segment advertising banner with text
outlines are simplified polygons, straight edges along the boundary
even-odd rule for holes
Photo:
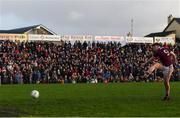
[[[153,38],[151,37],[126,37],[126,42],[129,43],[153,43]]]
[[[32,35],[28,35],[28,40],[31,41],[60,41],[61,40],[61,36],[57,35],[38,35],[30,34]]]
[[[163,43],[170,44],[174,45],[175,43],[175,39],[171,37],[155,37],[154,39],[154,43],[160,43],[165,44]]]
[[[23,41],[27,41],[27,39],[28,39],[26,34],[8,34],[2,33],[4,34],[0,34],[0,40],[11,40],[15,41],[16,40]]]
[[[95,42],[112,42],[110,41],[115,42],[124,42],[125,40],[126,39],[122,36],[95,36]]]
[[[82,42],[87,41],[88,43],[88,41],[92,42],[93,38],[93,36],[91,35],[63,35],[62,37],[61,35],[61,39],[64,41],[68,41],[73,42],[78,41]]]

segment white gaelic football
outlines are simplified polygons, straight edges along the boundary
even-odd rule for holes
[[[31,96],[34,98],[38,98],[39,96],[39,91],[35,90],[34,89],[31,93]]]

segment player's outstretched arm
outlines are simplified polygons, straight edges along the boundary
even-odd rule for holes
[[[175,63],[179,62],[177,60],[177,57],[175,53],[171,51],[170,54],[172,55],[175,62]]]

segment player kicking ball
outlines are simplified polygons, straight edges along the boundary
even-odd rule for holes
[[[156,43],[155,42],[152,46],[153,52],[153,56],[146,62],[141,65],[141,66],[145,66],[148,63],[155,59],[159,59],[161,63],[156,63],[151,66],[146,72],[145,74],[145,78],[146,78],[156,69],[161,69],[163,71],[163,75],[165,90],[165,98],[164,96],[163,100],[168,100],[166,101],[170,100],[170,79],[172,74],[174,70],[173,64],[177,62],[177,60],[176,56],[173,52],[166,48],[160,46],[160,44]]]

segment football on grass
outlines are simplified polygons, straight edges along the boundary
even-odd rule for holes
[[[31,96],[34,98],[38,98],[39,96],[39,91],[35,90],[34,89],[31,93]]]

